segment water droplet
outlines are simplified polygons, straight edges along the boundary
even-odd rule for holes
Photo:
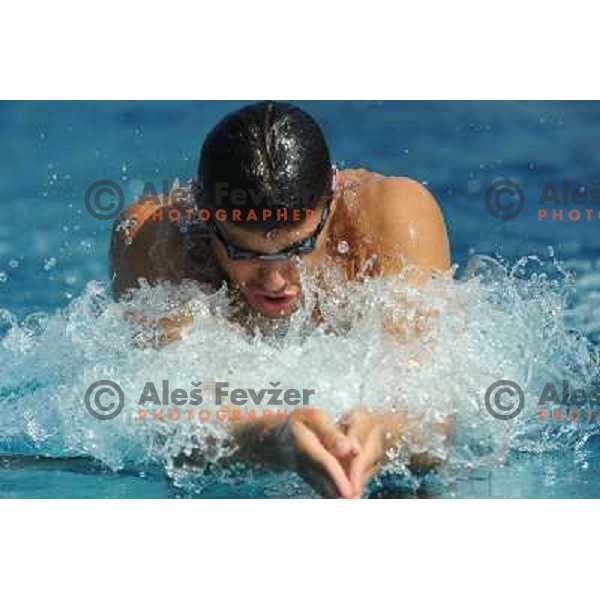
[[[57,264],[57,261],[55,257],[51,257],[49,258],[44,260],[44,264],[43,267],[45,271],[49,271],[53,269]]]
[[[479,194],[481,192],[482,188],[482,180],[473,179],[467,182],[467,190],[468,194],[473,195]]]
[[[347,254],[350,249],[350,247],[347,241],[343,240],[338,243],[337,249],[340,254]]]
[[[0,283],[5,283],[8,279],[8,277],[6,273],[2,271],[0,271]]]

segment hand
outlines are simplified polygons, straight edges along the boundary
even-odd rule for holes
[[[394,413],[384,413],[370,412],[363,408],[358,408],[353,410],[344,417],[341,430],[345,433],[353,447],[358,446],[360,450],[347,461],[345,471],[353,491],[352,498],[360,498],[366,486],[370,480],[378,471],[381,465],[387,459],[387,453],[398,441],[405,427],[406,421],[404,416]]]
[[[349,498],[355,497],[355,490],[344,467],[350,464],[360,451],[357,442],[346,435],[334,424],[326,413],[319,409],[313,409],[302,418],[290,420],[276,430],[275,434],[278,438],[278,446],[282,451],[280,456],[288,466],[293,468],[323,497],[332,498],[336,497]]]

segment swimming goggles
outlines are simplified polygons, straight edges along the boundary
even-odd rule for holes
[[[226,239],[218,223],[212,217],[207,223],[209,231],[214,234],[223,245],[229,259],[236,261],[247,260],[279,261],[288,260],[296,256],[309,254],[314,251],[319,236],[324,228],[330,213],[330,200],[326,205],[323,211],[319,222],[312,234],[302,240],[298,241],[279,251],[271,253],[260,253],[236,245]]]

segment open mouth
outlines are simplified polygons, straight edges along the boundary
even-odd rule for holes
[[[285,312],[291,308],[297,297],[297,293],[290,292],[279,294],[269,294],[256,292],[251,295],[255,301],[265,313],[277,314]]]

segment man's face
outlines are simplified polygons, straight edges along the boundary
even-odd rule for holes
[[[237,286],[250,307],[254,310],[268,317],[275,318],[288,315],[296,309],[301,299],[300,275],[299,268],[300,261],[308,270],[322,261],[326,255],[327,224],[319,236],[314,251],[308,254],[283,260],[263,260],[259,259],[241,260],[233,260],[229,258],[222,242],[213,236],[213,248],[217,260],[230,281]],[[301,240],[310,236],[317,228],[322,212],[319,210],[304,221],[288,229],[279,228],[267,233],[248,231],[229,221],[219,222],[219,226],[226,240],[236,246],[262,254],[278,252]]]

